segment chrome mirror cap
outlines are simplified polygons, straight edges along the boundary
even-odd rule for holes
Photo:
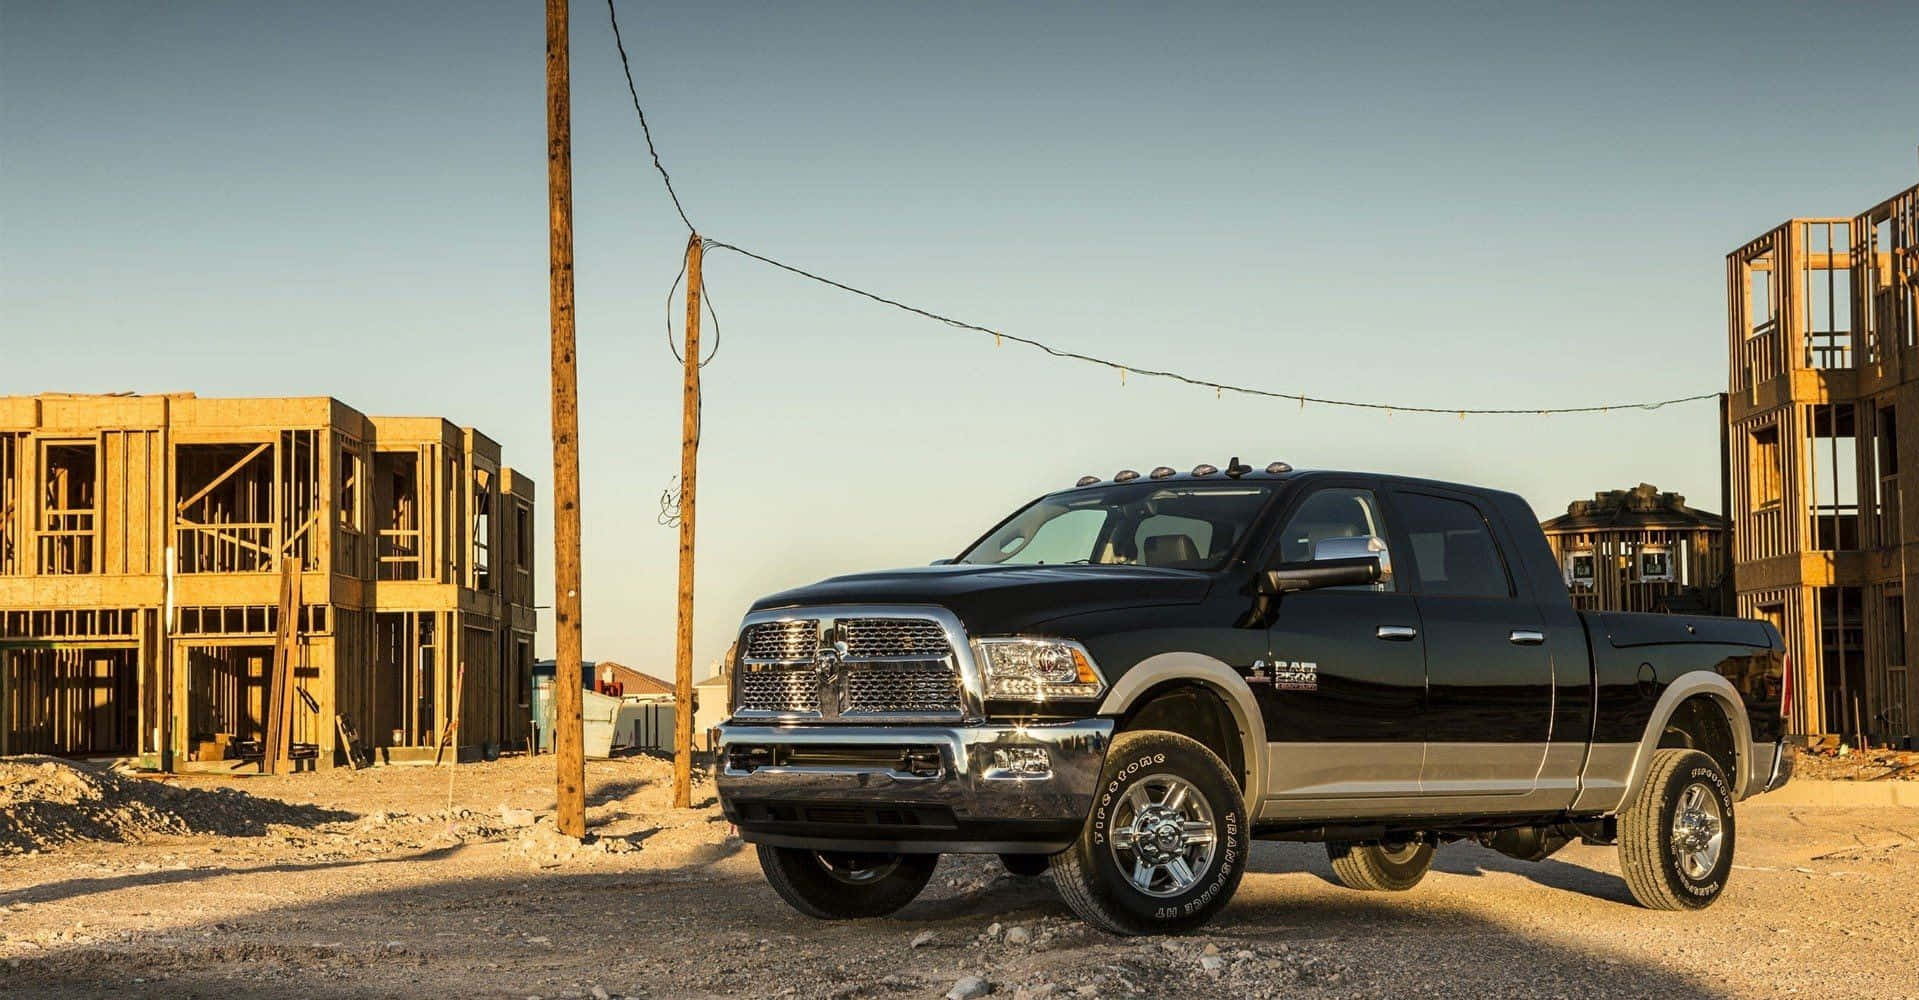
[[[1392,581],[1392,569],[1389,551],[1385,541],[1377,536],[1364,535],[1321,539],[1313,543],[1311,561],[1343,560],[1376,556],[1380,566],[1379,584],[1383,586],[1390,585]]]

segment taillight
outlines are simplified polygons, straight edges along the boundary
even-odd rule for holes
[[[1791,653],[1787,652],[1783,659],[1783,671],[1779,711],[1782,722],[1788,728],[1791,724],[1791,717],[1793,705],[1793,682],[1794,674]]]

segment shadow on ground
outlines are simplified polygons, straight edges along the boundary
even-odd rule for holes
[[[1223,985],[1205,976],[1193,957],[1202,942],[1216,942],[1227,955],[1248,948],[1286,979],[1285,996],[1316,998],[1395,996],[1657,996],[1682,999],[1725,996],[1704,981],[1645,961],[1549,940],[1454,894],[1407,906],[1405,897],[1356,893],[1334,895],[1305,872],[1306,847],[1286,844],[1281,851],[1259,850],[1240,897],[1214,926],[1170,947],[1100,934],[1073,921],[1047,879],[1014,879],[983,859],[948,859],[926,895],[891,919],[846,923],[806,921],[780,903],[745,856],[726,864],[646,871],[557,871],[488,875],[393,887],[360,883],[317,898],[151,930],[119,944],[54,944],[4,970],[9,985],[30,996],[89,997],[141,980],[144,993],[238,997],[410,995],[425,983],[465,996],[585,996],[595,984],[615,994],[703,997],[941,995],[963,969],[984,976],[1010,995],[1021,982],[1131,982],[1134,995],[1217,995]],[[1042,950],[981,943],[981,930],[994,921],[1048,928],[1050,944]],[[109,885],[94,885],[98,907],[122,906]],[[928,929],[936,939],[922,948],[909,942]]]

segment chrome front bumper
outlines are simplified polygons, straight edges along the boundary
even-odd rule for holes
[[[930,726],[785,725],[722,724],[715,764],[716,787],[725,813],[750,843],[833,850],[962,853],[1054,853],[1070,845],[1089,813],[1114,726],[1113,719],[1087,719],[1067,723]]]

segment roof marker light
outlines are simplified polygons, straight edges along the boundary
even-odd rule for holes
[[[1267,466],[1265,470],[1267,474],[1278,475],[1293,471],[1293,467],[1288,463],[1281,461],[1274,461]]]
[[[1139,478],[1140,474],[1136,470],[1126,469],[1119,472],[1113,477],[1113,481],[1117,483],[1122,482],[1128,482]]]
[[[1077,487],[1085,487],[1100,482],[1100,477],[1093,475],[1086,475],[1079,478],[1074,485]]]
[[[1169,466],[1162,466],[1155,467],[1151,472],[1149,476],[1153,479],[1161,479],[1176,475],[1176,470]]]
[[[1194,468],[1192,475],[1201,477],[1210,475],[1219,472],[1218,468],[1214,465],[1202,463]]]

